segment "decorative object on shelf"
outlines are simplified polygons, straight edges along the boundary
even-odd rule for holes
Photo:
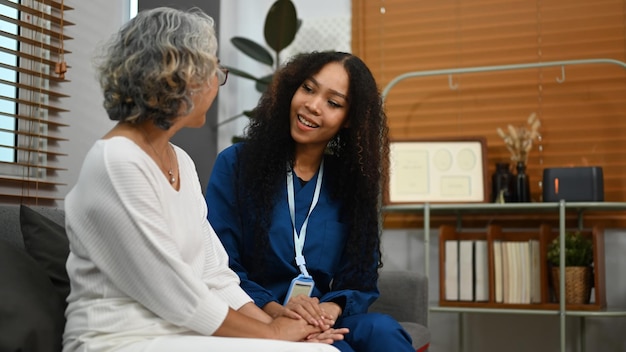
[[[516,166],[515,185],[514,190],[515,202],[530,202],[530,187],[529,178],[526,172],[526,165],[523,161],[518,161]]]
[[[515,179],[515,202],[530,202],[530,192],[528,175],[526,173],[526,166],[529,152],[532,149],[533,141],[540,137],[539,130],[541,124],[535,113],[531,113],[527,120],[527,126],[514,126],[510,124],[507,125],[508,134],[504,132],[501,128],[497,128],[497,133],[504,140],[506,148],[511,152],[511,160],[516,163],[516,167],[517,173]]]
[[[515,201],[514,176],[510,169],[510,164],[505,162],[498,162],[496,165],[496,169],[492,177],[492,202],[497,203],[509,203]]]
[[[511,160],[514,162],[520,162],[527,163],[528,154],[532,148],[533,142],[536,139],[540,138],[539,129],[541,123],[534,112],[527,118],[527,123],[528,127],[524,126],[518,126],[516,127],[511,124],[507,125],[508,134],[504,132],[501,128],[497,128],[498,135],[504,140],[506,148],[511,152]]]
[[[383,199],[386,204],[432,202],[444,203],[461,202],[489,202],[486,138],[482,137],[468,136],[470,137],[450,137],[423,139],[394,139],[390,144],[389,184]]]
[[[565,235],[565,299],[567,304],[589,304],[593,277],[593,244],[591,239],[584,236],[579,232],[567,232]],[[552,266],[552,282],[555,292],[557,302],[560,297],[560,287],[559,283],[560,277],[560,247],[559,236],[548,245],[547,260]]]
[[[543,202],[556,202],[563,200],[570,202],[599,202],[604,201],[604,192],[603,171],[602,167],[596,166],[585,166],[583,167],[568,167],[546,168],[543,171],[543,179],[542,183],[543,197]]]

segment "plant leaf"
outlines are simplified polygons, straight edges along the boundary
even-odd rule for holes
[[[259,79],[251,74],[248,73],[233,67],[227,66],[223,66],[228,69],[230,75],[231,74],[240,77],[256,81],[260,80]]]
[[[266,49],[257,43],[249,39],[241,37],[231,37],[231,42],[235,47],[248,56],[253,59],[269,66],[273,66],[274,61],[272,56],[270,52]]]
[[[292,43],[299,27],[296,10],[294,4],[289,0],[277,0],[270,8],[266,17],[264,31],[265,40],[270,47],[278,53]]]
[[[255,88],[258,92],[262,93],[266,91],[269,85],[261,81],[257,81],[255,85]]]
[[[255,111],[254,109],[252,110],[245,110],[243,111],[243,115],[247,116],[249,118],[254,118],[255,116]]]
[[[231,143],[234,144],[241,142],[242,142],[246,141],[245,137],[241,136],[233,136],[231,139]]]
[[[565,266],[590,266],[593,262],[593,244],[591,239],[582,235],[580,232],[566,232],[564,237],[565,241]],[[558,266],[560,262],[560,250],[559,237],[556,237],[549,243],[547,255],[547,259],[553,266]]]
[[[273,79],[274,73],[267,75],[260,78],[256,80],[256,84],[255,86],[257,91],[261,93],[265,92]]]

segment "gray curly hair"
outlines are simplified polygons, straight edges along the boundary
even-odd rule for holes
[[[190,98],[193,91],[210,82],[210,77],[215,75],[218,65],[216,54],[217,46],[213,19],[197,8],[185,11],[162,7],[141,12],[126,24],[101,48],[102,52],[97,68],[100,83],[104,97],[104,106],[111,120],[135,123],[150,120],[161,129],[168,129],[176,117],[193,109],[193,103]],[[183,105],[185,110],[181,112]]]

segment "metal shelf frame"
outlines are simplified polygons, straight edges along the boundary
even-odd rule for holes
[[[450,89],[454,90],[458,88],[452,82],[452,75],[457,74],[462,74],[488,72],[518,70],[561,66],[561,77],[556,78],[557,82],[562,83],[565,81],[565,66],[578,65],[605,64],[610,64],[619,66],[626,70],[626,63],[618,60],[605,58],[592,58],[590,59],[568,60],[542,62],[487,66],[468,67],[462,68],[444,69],[408,72],[395,77],[385,87],[382,92],[382,98],[384,102],[391,89],[400,82],[407,79],[431,76],[448,75],[448,82]]]

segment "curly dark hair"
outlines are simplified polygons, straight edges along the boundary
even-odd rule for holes
[[[185,107],[187,113],[194,108],[190,95],[202,85],[208,83],[218,68],[216,53],[217,45],[213,19],[196,7],[186,11],[162,7],[142,11],[125,25],[100,48],[100,53],[96,60],[100,83],[104,96],[104,106],[111,120],[133,123],[139,123],[146,120],[152,120],[155,125],[166,130],[171,126],[172,120],[178,117],[181,112],[181,107]]]
[[[381,223],[380,208],[381,187],[385,183],[389,149],[388,130],[381,97],[373,75],[361,59],[351,54],[339,52],[313,52],[296,56],[276,73],[268,90],[263,94],[245,131],[245,141],[241,153],[241,194],[252,202],[257,222],[255,226],[257,253],[261,256],[267,243],[269,220],[280,187],[284,187],[284,176],[288,166],[293,166],[295,155],[295,142],[290,133],[290,105],[295,92],[304,82],[330,63],[340,63],[347,72],[349,80],[347,120],[350,128],[343,128],[327,146],[326,168],[332,197],[340,199],[343,207],[342,212],[350,227],[348,241],[343,254],[350,264],[345,268],[341,268],[334,280],[336,289],[372,289],[376,284],[379,273],[371,268],[382,268],[380,244]],[[262,266],[262,257],[253,260]]]

